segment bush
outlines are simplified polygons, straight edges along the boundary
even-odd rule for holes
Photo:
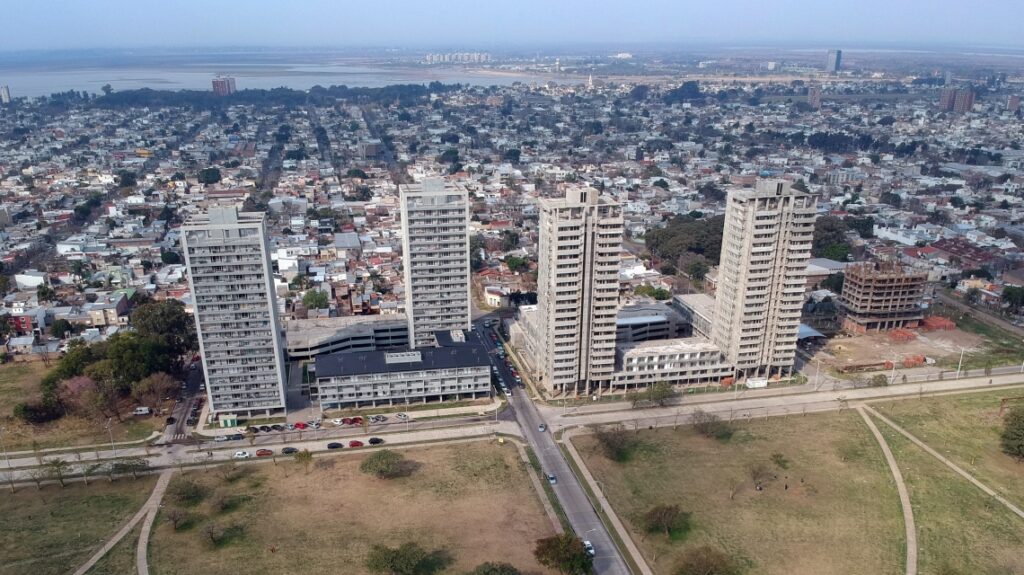
[[[683,535],[689,531],[689,514],[682,511],[678,505],[656,505],[649,510],[644,514],[643,521],[644,527],[648,532],[661,533],[669,537]]]
[[[1020,460],[1024,460],[1024,405],[1016,405],[1009,410],[1004,416],[1004,425],[1001,437],[1001,446],[1004,453]]]
[[[364,473],[371,474],[382,479],[388,479],[397,477],[401,475],[403,470],[403,457],[399,453],[386,449],[370,454],[364,459],[360,465],[360,470]]]
[[[537,561],[542,565],[558,571],[566,575],[588,575],[593,572],[592,559],[585,549],[581,539],[570,533],[566,533],[537,540],[534,552]]]
[[[486,562],[473,569],[468,575],[520,575],[520,571],[510,564],[502,562],[496,563]]]
[[[179,503],[186,505],[197,505],[206,495],[206,490],[197,482],[191,478],[182,476],[171,483],[168,489],[168,494],[170,498]]]
[[[692,419],[695,430],[700,434],[706,437],[724,441],[730,439],[733,433],[733,429],[728,423],[723,421],[716,415],[697,409],[692,413]]]
[[[620,424],[609,428],[603,428],[599,429],[595,432],[595,436],[599,443],[606,457],[617,462],[625,462],[630,458],[633,452],[640,443],[636,436],[627,432]]]
[[[739,574],[739,569],[733,559],[723,552],[708,545],[704,545],[692,548],[685,551],[679,564],[673,575],[735,575]]]

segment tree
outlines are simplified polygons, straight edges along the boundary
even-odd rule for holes
[[[62,339],[67,335],[73,333],[73,326],[68,320],[62,318],[55,320],[51,327],[51,334],[55,337]]]
[[[698,547],[689,548],[685,551],[673,575],[739,575],[739,569],[734,560],[723,552],[708,545],[702,545]]]
[[[840,218],[833,216],[821,216],[815,222],[812,245],[812,254],[818,257],[831,257],[825,254],[831,247],[833,255],[837,254],[835,246],[842,246],[848,251],[848,247],[846,241],[846,233],[849,229],[844,221]],[[845,251],[840,258],[830,258],[833,259],[845,259]]]
[[[109,96],[113,91],[113,90],[112,86],[108,83],[109,84],[104,84],[101,88],[101,90],[105,96]]]
[[[168,496],[173,500],[183,505],[190,506],[198,504],[206,496],[206,492],[205,488],[193,479],[187,476],[178,475],[170,484],[168,488]]]
[[[1019,460],[1024,460],[1024,404],[1016,404],[1004,415],[1003,430],[1001,434],[1001,447],[1004,453]]]
[[[366,559],[365,565],[370,572],[388,575],[422,575],[436,571],[441,567],[431,560],[431,554],[416,543],[408,542],[396,548],[375,544],[371,547]]]
[[[213,545],[218,545],[225,535],[225,528],[214,522],[208,522],[203,528],[203,532],[210,540]]]
[[[135,187],[138,183],[137,176],[134,172],[126,170],[119,170],[117,173],[118,185],[123,188]]]
[[[160,337],[142,335],[137,332],[119,332],[107,340],[105,361],[110,362],[110,367],[113,371],[113,380],[117,382],[119,391],[125,395],[130,389],[132,384],[156,372],[168,372],[174,370],[176,355],[164,338]],[[102,379],[92,376],[99,384]]]
[[[71,470],[71,465],[65,460],[61,458],[54,458],[56,459],[47,460],[44,465],[49,478],[57,480],[62,488],[65,487],[65,478]]]
[[[303,297],[302,300],[303,305],[308,309],[327,309],[329,306],[329,299],[327,293],[318,289],[314,289],[306,292]]]
[[[155,405],[162,399],[169,396],[174,390],[178,388],[179,382],[169,375],[163,372],[156,372],[132,384],[131,389],[131,393],[134,399],[139,403],[143,405]]]
[[[1024,307],[1024,287],[1010,286],[1005,286],[1002,293],[1001,298],[1003,302],[1007,303],[1012,310],[1017,311]]]
[[[163,264],[170,265],[176,265],[181,263],[181,256],[177,252],[171,251],[165,251],[161,253],[161,260]]]
[[[163,516],[172,526],[172,528],[176,531],[184,525],[189,522],[190,516],[188,512],[180,508],[170,508],[162,511]]]
[[[705,279],[706,275],[709,271],[709,267],[705,261],[701,259],[697,259],[686,265],[686,273],[694,280],[699,281]]]
[[[112,463],[114,473],[130,473],[134,479],[138,479],[138,475],[148,470],[150,466],[149,461],[143,457],[126,457]]]
[[[581,539],[570,533],[564,533],[546,538],[538,539],[534,551],[534,556],[541,565],[558,571],[566,575],[588,575],[593,572],[592,558],[588,553]]]
[[[468,575],[520,575],[520,571],[509,563],[499,562],[486,562],[479,565],[471,571]]]
[[[883,374],[875,374],[871,379],[869,384],[873,387],[882,387],[888,385],[888,378]]]
[[[350,168],[346,173],[346,177],[350,178],[369,179],[369,177],[366,172],[361,169],[357,168]]]
[[[837,294],[841,294],[845,279],[845,275],[841,272],[830,275],[820,282],[820,287],[831,291]]]
[[[521,150],[515,148],[511,148],[513,149],[506,150],[503,155],[503,159],[508,161],[514,164],[518,164],[520,162],[521,154]]]
[[[624,462],[628,460],[639,443],[635,436],[627,432],[623,426],[619,425],[599,429],[595,432],[595,436],[606,457],[617,462]]]
[[[691,417],[693,422],[694,428],[698,433],[706,437],[722,440],[730,439],[732,433],[732,428],[728,423],[723,421],[716,415],[707,412],[701,409],[698,409],[693,412]]]
[[[528,258],[509,255],[503,260],[504,262],[511,272],[523,272],[529,270],[529,262]]]
[[[198,175],[198,180],[200,183],[209,185],[218,183],[221,179],[221,173],[219,169],[215,167],[209,167],[200,171]]]
[[[401,454],[390,450],[385,449],[373,453],[364,458],[360,466],[360,470],[364,473],[374,475],[381,479],[388,479],[397,477],[402,473],[403,467],[403,458]]]
[[[689,527],[689,518],[688,514],[683,512],[679,506],[675,504],[671,505],[660,504],[653,507],[644,514],[643,521],[645,529],[649,532],[662,532],[666,537],[671,536],[674,531],[678,533],[687,531]]]
[[[100,415],[95,409],[93,395],[97,390],[97,382],[86,376],[75,376],[59,382],[58,395],[61,405],[70,412],[81,415]]]
[[[54,300],[56,296],[55,292],[52,287],[42,284],[37,287],[36,294],[39,301],[45,302],[49,302]]]
[[[313,460],[313,455],[308,449],[304,449],[300,451],[295,453],[293,457],[295,462],[304,466],[305,471],[308,475],[310,465]]]
[[[162,301],[143,304],[136,308],[130,316],[131,324],[137,333],[145,337],[153,337],[161,339],[168,347],[170,352],[175,355],[187,354],[198,349],[198,341],[196,333],[195,321],[190,313],[185,311],[184,305],[180,300],[168,299]]]
[[[976,304],[980,301],[981,297],[981,293],[980,289],[976,288],[969,288],[966,292],[964,297],[966,302],[972,305]]]

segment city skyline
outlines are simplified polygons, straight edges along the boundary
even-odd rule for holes
[[[790,45],[869,44],[1024,47],[1012,18],[999,18],[1017,6],[1007,0],[991,1],[984,10],[964,3],[912,0],[895,5],[875,0],[841,6],[804,2],[769,5],[749,0],[731,0],[721,3],[650,1],[642,6],[608,3],[598,7],[576,0],[554,4],[527,0],[513,11],[482,8],[464,0],[439,5],[402,2],[390,6],[344,5],[321,1],[292,5],[267,2],[229,1],[206,5],[192,0],[171,5],[123,4],[108,0],[86,4],[67,3],[56,13],[52,7],[20,3],[10,7],[9,19],[23,23],[8,31],[3,51],[114,48],[252,46],[300,47],[323,46],[444,46],[452,45],[509,46],[585,43],[685,43],[704,42],[748,44],[765,42]],[[175,34],[154,34],[153,22]]]

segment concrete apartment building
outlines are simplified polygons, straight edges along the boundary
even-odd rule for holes
[[[207,213],[194,215],[183,225],[181,236],[188,272],[189,285],[194,301],[194,311],[211,412],[215,414],[230,413],[242,415],[267,414],[285,409],[283,350],[276,309],[275,295],[263,213],[241,212],[233,207],[210,207]]]
[[[621,206],[592,187],[569,189],[564,199],[540,199],[540,230],[538,250],[538,297],[536,331],[532,336],[541,355],[537,360],[537,367],[544,384],[550,391],[577,394],[608,387],[613,377],[614,369],[619,281],[618,277],[623,227]]]
[[[923,310],[921,306],[928,272],[915,270],[894,262],[864,262],[847,267],[840,300],[843,315],[842,328],[847,331],[859,334],[874,331],[917,327],[923,318]]]
[[[755,188],[732,189],[728,195],[711,340],[734,366],[738,379],[753,378],[788,377],[793,367],[806,279],[806,267],[810,255],[817,201],[815,196],[793,189],[788,181],[775,179],[757,180]]]
[[[411,350],[338,353],[318,356],[315,364],[316,388],[312,390],[311,398],[320,403],[322,409],[333,409],[347,407],[372,407],[382,405],[407,404],[414,400],[425,403],[429,401],[468,400],[488,397],[491,390],[491,368],[486,347],[481,343],[466,340],[464,331],[454,330],[450,332],[438,332],[438,346]]]
[[[321,354],[340,352],[360,352],[404,348],[409,346],[407,318],[402,313],[391,315],[364,315],[291,320],[285,322],[285,336],[287,357],[291,360],[310,360]]]
[[[616,370],[613,383],[614,388],[626,391],[645,387],[661,381],[676,385],[697,385],[719,384],[723,379],[733,375],[733,366],[726,361],[718,347],[704,337],[691,337],[618,344],[616,352]]]
[[[421,183],[400,185],[400,196],[402,228],[403,267],[410,345],[415,348],[435,345],[435,331],[471,329],[470,262],[468,228],[470,214],[467,190],[439,179],[428,179]]]

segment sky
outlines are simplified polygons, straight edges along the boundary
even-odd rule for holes
[[[459,47],[463,48],[563,46],[575,44],[627,45],[646,43],[797,45],[850,47],[888,45],[904,47],[948,45],[1024,47],[1024,35],[1020,32],[1021,0],[477,0],[165,0],[12,0],[5,2],[0,51],[165,47],[395,47],[402,48]]]

